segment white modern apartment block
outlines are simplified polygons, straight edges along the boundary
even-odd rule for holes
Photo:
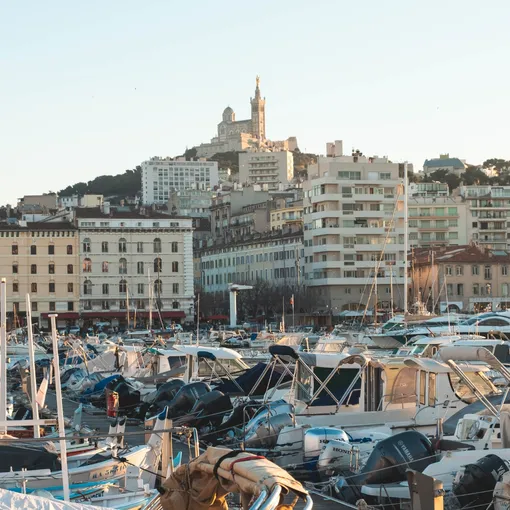
[[[199,253],[201,264],[201,286],[203,292],[227,292],[229,283],[246,284],[253,284],[260,280],[267,281],[270,285],[280,287],[286,286],[295,287],[302,283],[303,249],[303,236],[301,231],[295,233],[255,235],[241,242],[217,245],[205,248]]]
[[[194,289],[193,282],[192,219],[166,216],[146,208],[136,210],[116,209],[106,204],[101,208],[76,208],[76,221],[79,231],[80,261],[80,318],[88,324],[106,320],[113,325],[126,326],[129,307],[130,323],[136,318],[137,324],[147,324],[149,317],[149,308],[153,310],[153,325],[157,328],[160,324],[159,316],[167,323],[193,320]],[[148,306],[151,298],[152,307]]]
[[[479,244],[484,248],[496,250],[505,250],[510,249],[510,186],[464,186],[460,188],[461,196],[465,199],[469,209],[468,222],[468,235],[471,240]]]
[[[211,190],[219,184],[218,167],[218,163],[214,161],[209,161],[202,159],[195,161],[186,161],[185,158],[164,158],[154,157],[149,160],[142,163],[142,197],[143,203],[147,205],[154,204],[163,204],[167,203],[173,191],[183,191],[192,189],[199,190]]]
[[[308,172],[312,178],[304,183],[304,219],[305,281],[319,307],[327,307],[335,314],[347,309],[357,309],[375,301],[375,288],[372,284],[377,280],[377,293],[378,309],[389,308],[392,297],[395,306],[402,306],[405,263],[404,244],[404,180],[405,164],[390,163],[386,158],[369,158],[358,154],[350,156],[321,157],[316,165],[310,165]]]
[[[468,204],[459,196],[439,197],[425,196],[416,196],[408,198],[409,247],[416,247],[459,245],[467,245],[471,239],[468,233]]]
[[[294,174],[294,165],[292,152],[286,151],[279,151],[277,152],[244,152],[239,154],[239,182],[242,184],[260,184],[264,189],[271,190],[278,190],[282,184],[286,185],[292,181]]]

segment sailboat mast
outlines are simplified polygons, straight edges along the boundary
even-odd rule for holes
[[[153,293],[152,292],[152,288],[150,276],[150,269],[149,267],[147,272],[148,278],[148,288],[149,308],[149,330],[152,330],[152,297]]]
[[[126,284],[126,304],[127,322],[127,330],[129,330],[130,319],[129,308],[130,308],[129,295],[128,287]]]
[[[199,343],[199,327],[200,307],[200,292],[197,297],[197,308],[196,319],[197,323],[196,328],[196,340],[197,346]]]
[[[407,261],[408,251],[409,246],[408,245],[408,165],[406,162],[404,165],[404,308],[404,318],[408,311],[408,265]]]
[[[394,315],[394,306],[393,287],[393,265],[391,265],[390,274],[390,313],[392,319]]]
[[[378,296],[378,287],[377,282],[378,272],[377,274],[378,268],[376,268],[375,276],[374,281],[374,325],[377,326],[377,316]]]
[[[7,421],[7,378],[6,363],[7,341],[7,331],[6,326],[7,314],[6,310],[7,294],[6,290],[7,286],[6,279],[2,278],[0,285],[0,382],[0,422],[1,420],[0,432],[5,434],[7,431],[6,419]]]

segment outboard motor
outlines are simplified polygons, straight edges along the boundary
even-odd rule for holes
[[[326,444],[317,461],[317,471],[322,475],[329,478],[331,476],[338,473],[346,473],[352,471],[353,456],[357,454],[357,449],[350,443],[344,440],[332,439]]]
[[[394,435],[380,441],[376,445],[362,470],[356,475],[345,478],[340,478],[337,482],[334,489],[338,498],[351,504],[355,504],[358,499],[365,499],[370,504],[365,495],[361,496],[361,486],[369,484],[377,484],[400,482],[406,480],[406,469],[412,469],[421,472],[429,465],[437,460],[434,450],[430,441],[425,435],[411,430]]]
[[[203,382],[199,381],[184,385],[177,393],[168,405],[168,418],[175,418],[189,412],[200,397],[211,391],[209,385]]]
[[[271,403],[262,406],[249,421],[246,425],[244,435],[246,437],[252,433],[254,428],[258,428],[259,424],[265,420],[266,421],[271,417],[275,416],[279,414],[288,414],[292,416],[294,415],[294,406],[282,400]]]
[[[255,401],[248,401],[242,403],[235,407],[226,419],[221,425],[222,435],[214,434],[208,434],[206,439],[202,433],[202,438],[212,444],[217,444],[219,440],[223,438],[231,429],[240,428],[256,414],[257,408],[260,404]]]
[[[124,415],[132,413],[140,402],[140,392],[134,388],[123,378],[116,379],[107,385],[108,390],[107,394],[116,393],[118,396],[118,413]]]
[[[487,508],[493,502],[493,492],[500,477],[510,471],[508,463],[496,455],[490,454],[480,459],[475,463],[466,465],[463,473],[458,482],[454,482],[452,491],[458,501],[460,507],[464,509],[479,508]]]
[[[285,427],[289,427],[293,426],[294,422],[292,415],[286,413],[272,416],[263,415],[263,420],[259,421],[258,426],[250,428],[250,432],[245,435],[243,440],[245,447],[252,448],[272,448],[277,444],[279,433]]]
[[[178,392],[185,384],[182,379],[173,379],[162,384],[158,389],[155,397],[153,403],[165,401],[171,402]]]

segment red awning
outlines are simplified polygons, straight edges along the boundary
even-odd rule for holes
[[[124,312],[116,311],[85,311],[87,312],[82,312],[82,317],[89,318],[107,318],[105,317],[112,318],[127,318],[127,312],[123,311]]]
[[[44,312],[42,313],[41,314],[41,318],[49,318],[49,315],[55,314],[59,316],[57,316],[57,320],[60,319],[78,319],[79,317],[79,313],[75,312]]]
[[[175,310],[177,311],[161,311],[161,317],[164,318],[185,318],[186,316],[185,312],[183,311],[179,311]],[[149,312],[145,311],[141,312],[137,312],[137,317],[149,318]],[[156,319],[159,315],[158,311],[153,311],[152,314],[153,319]]]

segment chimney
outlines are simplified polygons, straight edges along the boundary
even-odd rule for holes
[[[105,201],[102,205],[102,213],[106,215],[110,215],[110,202]]]

